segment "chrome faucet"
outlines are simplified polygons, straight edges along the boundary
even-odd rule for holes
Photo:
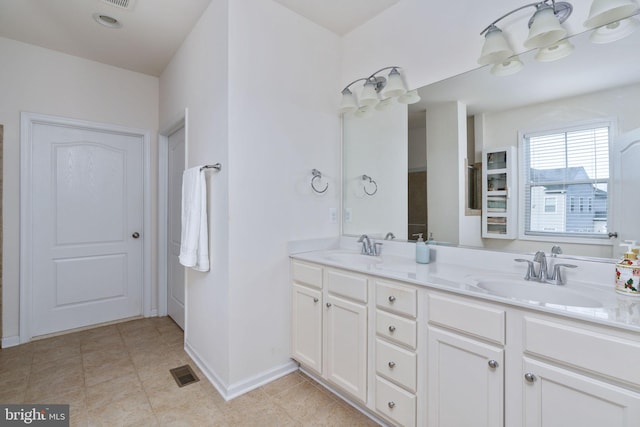
[[[539,262],[539,268],[538,272],[535,276],[535,280],[542,282],[546,281],[548,277],[547,268],[546,254],[542,251],[537,251],[534,256],[533,262]]]
[[[392,232],[388,232],[385,237],[384,240],[392,240],[396,238],[396,237]]]
[[[365,233],[359,237],[357,242],[362,243],[362,247],[361,254],[371,256],[377,256],[381,254],[381,250],[382,242],[376,242],[372,243],[369,237]]]
[[[528,264],[527,271],[524,278],[526,280],[534,280],[539,282],[552,284],[555,285],[564,285],[565,281],[561,272],[561,268],[576,268],[576,265],[559,263],[553,265],[553,269],[551,274],[548,273],[548,266],[545,251],[537,251],[534,256],[533,261],[522,259],[514,259],[518,262],[525,262]],[[534,262],[539,263],[539,268],[537,273],[535,269]],[[562,251],[557,252],[552,249],[552,256],[555,256]]]

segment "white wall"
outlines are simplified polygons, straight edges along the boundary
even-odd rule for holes
[[[209,183],[209,204],[211,271],[207,273],[188,272],[187,281],[187,345],[224,394],[229,397],[256,385],[280,369],[290,368],[290,337],[289,278],[287,244],[289,240],[336,236],[339,232],[338,223],[329,223],[329,208],[340,208],[340,123],[335,106],[338,101],[339,38],[274,2],[255,0],[214,0],[161,77],[161,124],[166,127],[185,107],[189,109],[188,130],[188,166],[221,161],[223,170],[211,176]],[[329,190],[322,195],[313,194],[310,185],[312,168],[320,169],[329,184]]]
[[[463,168],[459,167],[460,159],[466,157],[466,107],[458,102],[448,102],[429,108],[426,113],[427,147],[427,166],[428,222],[428,232],[435,240],[458,244],[460,238],[459,219],[460,215],[464,215],[464,204],[461,204],[460,199],[464,200],[464,180],[461,174]]]
[[[10,339],[19,335],[19,226],[20,222],[19,201],[19,160],[20,143],[19,138],[20,112],[25,111],[146,129],[152,130],[151,177],[156,176],[157,152],[155,143],[157,139],[158,79],[153,77],[82,59],[50,50],[6,39],[0,37],[0,51],[3,55],[0,71],[0,123],[4,125],[3,198],[3,310],[3,339]],[[152,259],[153,309],[157,299],[156,258],[155,250]],[[157,191],[156,180],[152,179],[152,204],[155,205]],[[152,230],[156,230],[155,209],[152,220]],[[154,248],[156,239],[155,233],[150,237]]]
[[[344,200],[343,208],[351,211],[351,221],[343,224],[343,233],[353,235],[367,234],[371,237],[383,238],[390,231],[399,239],[406,240],[408,228],[408,148],[407,105],[398,103],[383,112],[373,111],[366,117],[348,116],[344,118],[343,196]],[[372,196],[365,194],[365,189],[370,193],[375,191],[375,184],[362,180],[364,174],[371,177],[377,184],[377,192]]]
[[[187,130],[187,167],[203,164],[222,163],[222,172],[207,172],[209,236],[209,246],[211,269],[210,273],[200,273],[187,268],[186,294],[185,333],[186,343],[207,366],[210,372],[216,376],[215,380],[225,384],[229,382],[229,320],[229,274],[228,227],[229,197],[228,184],[231,167],[228,156],[228,46],[228,6],[226,0],[214,0],[205,12],[160,77],[160,128],[170,127],[188,107]]]
[[[336,236],[340,225],[329,223],[329,207],[340,207],[340,122],[336,109],[339,98],[339,37],[274,2],[261,0],[234,0],[229,2],[229,110],[229,177],[230,335],[230,384],[237,388],[252,377],[290,362],[290,292],[287,244],[289,240]],[[312,168],[318,168],[328,180],[329,190],[321,196],[314,194],[310,186]]]

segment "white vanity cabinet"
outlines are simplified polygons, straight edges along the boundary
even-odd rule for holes
[[[349,394],[358,401],[367,403],[367,310],[366,306],[368,293],[366,276],[301,261],[293,260],[291,264],[292,278],[292,357],[307,369],[319,375]]]
[[[466,299],[434,293],[429,295],[428,312],[428,425],[434,427],[457,426],[504,426],[504,377],[505,311],[499,307],[472,302]]]
[[[523,351],[521,379],[523,402],[523,426],[528,427],[578,425],[582,427],[614,426],[619,427],[640,426],[640,343],[636,334],[628,334],[597,326],[589,326],[562,319],[528,315],[523,317]]]
[[[397,424],[403,426],[415,426],[417,414],[418,366],[417,341],[418,325],[417,327],[418,297],[417,288],[386,280],[373,279],[376,296],[376,316],[375,363],[376,372],[375,383],[375,410],[382,415]]]

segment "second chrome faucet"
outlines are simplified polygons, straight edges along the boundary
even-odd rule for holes
[[[534,256],[533,261],[522,259],[514,259],[518,262],[527,262],[527,270],[524,279],[537,281],[557,285],[565,285],[565,280],[561,270],[563,268],[576,268],[577,266],[572,264],[556,263],[552,266],[551,274],[548,267],[546,255],[544,251],[537,251]],[[554,257],[558,254],[562,253],[559,246],[554,246],[552,253]],[[534,263],[538,263],[539,267],[537,273],[536,271]]]
[[[381,251],[382,242],[372,242],[370,238],[366,234],[362,234],[359,238],[357,242],[362,244],[361,254],[371,256],[377,256],[381,255],[382,249]]]

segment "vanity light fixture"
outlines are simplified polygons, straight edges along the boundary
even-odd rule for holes
[[[494,64],[491,70],[492,74],[501,76],[513,74],[521,70],[524,66],[517,56],[513,56],[514,52],[502,30],[496,26],[498,22],[514,13],[526,8],[535,7],[535,11],[528,23],[529,29],[528,37],[523,43],[525,48],[535,48],[539,50],[536,59],[540,61],[550,61],[562,58],[570,54],[573,48],[566,40],[567,31],[561,25],[572,13],[573,7],[570,3],[552,0],[545,0],[540,2],[530,3],[515,9],[501,16],[486,27],[480,34],[486,36],[478,62],[482,65]]]
[[[416,90],[408,91],[402,75],[400,74],[401,67],[397,66],[390,66],[378,70],[368,77],[360,78],[348,84],[342,91],[342,97],[339,109],[340,114],[354,113],[357,117],[367,116],[374,108],[377,110],[383,110],[392,106],[395,101],[406,104],[412,104],[418,102],[420,98]],[[365,81],[358,98],[351,90],[350,87],[359,81]],[[389,69],[391,70],[387,77],[380,76],[377,74]]]
[[[632,16],[640,13],[640,6],[631,0],[593,0],[588,18],[583,25],[590,29],[594,29],[590,37],[591,42],[596,43],[607,43],[619,40],[631,34],[640,27],[640,22]]]
[[[478,63],[482,65],[492,64],[497,65],[502,64],[515,54],[501,29],[496,26],[498,22],[514,13],[526,8],[535,7],[536,11],[529,21],[529,34],[523,45],[527,48],[546,48],[559,42],[566,37],[567,32],[561,25],[571,14],[573,7],[569,2],[557,2],[553,0],[545,0],[540,2],[532,3],[519,7],[503,15],[494,21],[481,31],[480,35],[485,35],[485,40]]]

